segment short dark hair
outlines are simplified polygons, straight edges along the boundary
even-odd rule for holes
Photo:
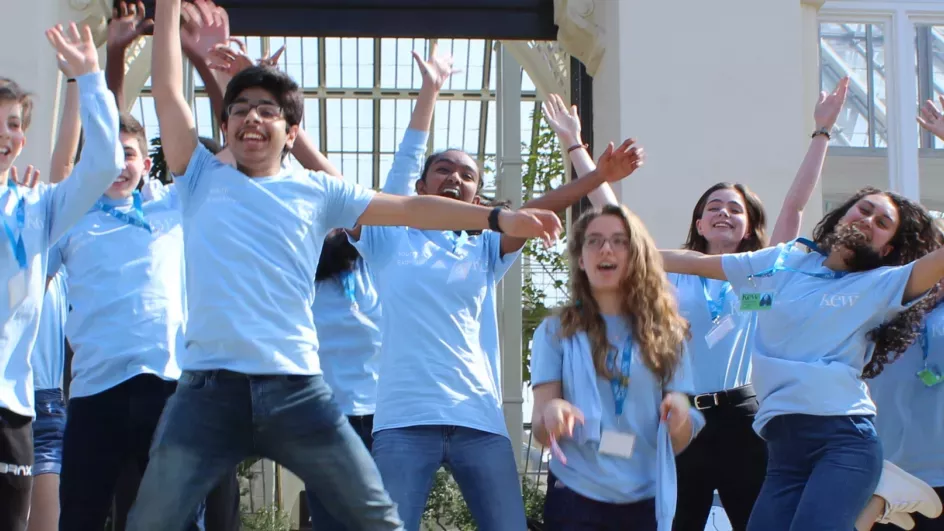
[[[211,138],[200,136],[202,137],[198,137],[199,142],[210,152],[215,155],[219,153],[222,149],[221,145],[215,140]]]
[[[138,142],[142,157],[147,157],[149,153],[148,142],[146,135],[145,129],[139,121],[130,114],[122,112],[119,116],[119,132],[133,135]]]
[[[20,104],[22,111],[22,128],[25,132],[30,124],[33,105],[32,95],[11,79],[0,77],[0,103],[7,103],[12,102]]]
[[[282,110],[287,126],[293,126],[300,125],[304,111],[304,103],[303,94],[298,85],[290,76],[272,67],[266,66],[254,66],[244,70],[233,77],[227,86],[223,100],[223,108],[222,121],[226,121],[228,117],[228,108],[244,90],[252,88],[260,88],[272,93]]]

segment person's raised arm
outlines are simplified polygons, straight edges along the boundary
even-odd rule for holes
[[[226,85],[219,82],[210,66],[209,55],[217,46],[225,46],[231,41],[229,20],[227,11],[208,0],[195,0],[195,2],[181,5],[183,20],[180,31],[182,51],[203,81],[215,117],[220,120],[223,113],[222,104]]]
[[[153,20],[145,18],[145,5],[140,1],[136,3],[121,1],[113,10],[112,18],[109,22],[107,30],[106,57],[105,75],[109,90],[113,93],[120,111],[126,109],[124,98],[125,65],[126,52],[129,46],[153,27]]]
[[[720,280],[728,280],[722,265],[722,255],[710,255],[688,250],[660,250],[665,271],[669,273],[687,274]]]
[[[540,196],[525,203],[522,208],[542,209],[557,212],[562,211],[577,202],[589,192],[625,178],[644,164],[644,152],[642,148],[634,146],[635,139],[628,139],[615,150],[612,142],[601,156],[597,168],[587,175],[557,188],[546,192]],[[501,237],[501,255],[519,251],[526,241],[506,234]]]
[[[52,154],[49,170],[49,182],[54,184],[62,181],[71,174],[75,165],[75,161],[81,134],[81,125],[79,113],[79,89],[76,81],[70,78],[66,85],[66,94],[56,142]],[[65,65],[60,64],[60,69],[65,73]]]
[[[561,97],[552,93],[542,106],[544,113],[545,119],[558,136],[561,152],[568,152],[572,164],[579,180],[590,173],[597,167],[583,142],[581,134],[581,125],[576,106],[571,106],[569,112]],[[604,183],[586,194],[594,208],[606,205],[617,205],[619,202],[612,188],[608,183]]]
[[[770,246],[791,241],[799,236],[803,210],[810,200],[821,175],[828,147],[829,134],[836,122],[845,102],[849,81],[847,76],[841,80],[831,94],[821,93],[814,111],[814,119],[816,130],[807,153],[784,200],[782,207],[770,239]]]
[[[152,69],[152,93],[159,122],[161,143],[168,170],[175,175],[183,175],[196,148],[198,140],[194,118],[183,93],[183,66],[180,35],[181,0],[160,0],[156,5],[156,16],[153,40]]]
[[[442,55],[438,54],[438,44],[434,41],[430,48],[429,57],[426,61],[414,50],[412,54],[422,77],[422,85],[407,129],[396,153],[383,187],[383,192],[398,195],[411,195],[415,193],[416,182],[420,178],[427,147],[427,142],[437,99],[442,88],[448,79],[458,71],[453,68],[453,59],[449,54]]]
[[[906,286],[902,303],[907,303],[921,296],[944,278],[944,248],[941,248],[917,260],[914,265]],[[928,100],[921,108],[917,121],[921,126],[944,141],[944,117],[941,110],[937,109],[932,101]],[[940,96],[940,103],[944,109],[944,96]]]
[[[88,26],[83,26],[81,33],[73,22],[67,32],[58,26],[47,31],[46,36],[57,52],[57,58],[67,71],[68,77],[76,79],[80,94],[80,114],[85,133],[85,141],[81,159],[74,169],[72,177],[58,185],[49,188],[48,203],[46,211],[47,238],[50,243],[57,241],[94,203],[112,183],[124,167],[124,154],[119,139],[119,119],[118,110],[114,99],[107,89],[104,76],[99,67],[97,51]]]

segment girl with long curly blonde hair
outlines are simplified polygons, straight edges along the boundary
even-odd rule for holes
[[[689,324],[680,316],[657,249],[641,221],[625,207],[610,205],[584,214],[571,229],[569,248],[571,263],[571,300],[558,314],[545,320],[535,333],[532,349],[532,380],[534,395],[533,428],[536,438],[553,448],[556,458],[551,462],[544,522],[549,530],[563,530],[591,524],[599,529],[623,529],[631,521],[635,530],[664,529],[670,524],[675,509],[658,497],[663,493],[675,497],[674,454],[682,451],[705,423],[701,414],[690,409],[686,393],[690,392],[691,376],[684,353]]]

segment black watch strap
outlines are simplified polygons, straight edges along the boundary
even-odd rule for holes
[[[488,218],[489,230],[499,233],[503,232],[500,226],[499,221],[499,216],[501,212],[505,208],[501,207],[494,207],[490,213]]]

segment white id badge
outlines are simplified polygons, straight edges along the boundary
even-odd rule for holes
[[[729,334],[735,327],[732,317],[730,315],[726,315],[720,319],[705,336],[708,348],[711,348]]]
[[[599,453],[628,459],[632,456],[635,442],[635,435],[628,433],[612,431],[603,431],[601,438],[599,449]]]
[[[19,270],[10,280],[8,284],[8,288],[10,309],[13,310],[19,306],[26,298],[28,286],[27,275],[25,270]]]

